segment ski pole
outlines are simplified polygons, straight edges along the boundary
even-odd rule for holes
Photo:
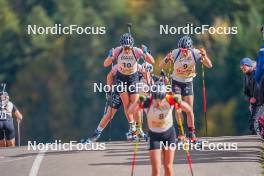
[[[111,141],[112,135],[112,113],[113,99],[113,91],[111,88],[110,97],[110,106],[111,104],[110,109],[110,117],[109,132],[109,137],[108,141]],[[111,65],[111,71],[113,68],[113,62]]]
[[[263,41],[264,39],[264,25],[262,25],[261,28],[261,32],[263,36]]]
[[[138,149],[138,147],[139,139],[137,140],[136,141],[134,145],[134,151],[133,155],[132,164],[131,176],[134,176],[135,167],[136,161],[136,156]],[[139,120],[138,124],[138,128],[141,128],[142,127],[141,118],[142,120],[141,113],[139,110],[138,115],[138,122]]]
[[[207,115],[206,111],[207,113],[207,109],[206,94],[206,90],[205,79],[205,75],[204,66],[202,63],[202,83],[203,89],[202,87],[203,91],[203,106],[204,114],[205,124],[205,128],[206,140],[207,142],[208,135],[207,130],[208,132],[207,123],[207,116],[205,115]]]
[[[5,91],[6,85],[6,83],[3,83],[1,84],[2,88],[2,93],[6,92]]]
[[[131,33],[132,23],[127,23],[128,31],[131,35]]]
[[[20,120],[17,120],[17,124],[18,126],[17,130],[18,134],[18,146],[20,147],[21,136],[20,129]]]
[[[186,153],[187,160],[191,174],[193,176],[194,176],[194,173],[192,167],[192,163],[190,155],[189,148],[186,150],[184,148],[185,143],[186,145],[185,141],[186,143],[186,139],[184,139],[183,149]],[[181,133],[184,134],[184,129],[182,123],[182,119],[181,121],[182,117],[182,114],[181,109],[179,103],[176,107],[176,111],[179,118],[179,122]]]

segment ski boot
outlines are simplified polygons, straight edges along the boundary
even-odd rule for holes
[[[102,132],[97,130],[97,128],[92,135],[92,136],[86,139],[87,140],[82,139],[81,142],[82,143],[89,143],[96,142],[100,137]]]
[[[129,130],[126,134],[126,137],[128,141],[134,141],[139,140],[139,136],[138,138],[137,133],[136,125],[133,121],[132,123],[129,123]]]
[[[88,138],[86,139],[81,139],[80,143],[85,144],[89,144],[93,142]]]
[[[147,143],[148,139],[148,135],[143,131],[141,127],[138,127],[137,130],[137,135],[140,139],[144,139]]]

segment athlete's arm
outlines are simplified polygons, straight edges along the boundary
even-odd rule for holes
[[[146,61],[151,64],[155,64],[155,61],[152,55],[148,53],[144,55],[146,56],[144,57],[145,61]]]
[[[202,64],[206,66],[208,68],[212,68],[213,66],[211,61],[207,54],[205,49],[203,48],[199,49],[200,51],[201,56],[201,60]]]
[[[141,96],[139,96],[139,99],[133,104],[131,106],[128,110],[128,113],[131,114],[137,113],[140,109],[149,108],[151,103],[151,101],[149,97]]]
[[[113,82],[113,73],[114,72],[110,71],[107,76],[107,85],[111,86]]]
[[[23,118],[22,113],[21,115],[20,111],[16,110],[18,111],[15,111],[15,115],[17,119],[21,121]]]
[[[17,120],[21,121],[23,118],[22,114],[20,112],[16,106],[17,105],[13,104],[13,108],[12,111],[15,115],[17,119]]]
[[[113,52],[114,54],[114,49],[112,49],[114,48],[110,49],[107,57],[104,62],[104,67],[108,67],[109,66],[113,63],[114,59]]]
[[[155,65],[155,61],[152,55],[148,52],[148,48],[144,45],[140,46],[142,47],[142,50],[144,54],[144,60],[153,65],[154,63]]]
[[[140,69],[139,69],[147,83],[148,84],[152,83],[151,82],[151,75],[150,74],[152,73],[147,72],[146,69],[141,66]]]
[[[161,60],[159,66],[162,68],[163,67],[173,60],[172,58],[173,58],[172,52],[171,52],[167,54],[165,58]]]
[[[111,86],[113,83],[113,78],[117,71],[117,66],[116,64],[108,74],[107,77],[107,85]]]
[[[187,114],[192,114],[192,110],[190,105],[184,101],[180,101],[182,102],[179,102],[179,104],[182,110]]]

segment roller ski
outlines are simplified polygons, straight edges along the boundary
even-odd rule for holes
[[[133,132],[128,132],[127,134],[126,132],[126,137],[128,142],[133,142],[141,140],[140,139],[136,133],[137,132],[131,133]]]
[[[136,128],[136,127],[135,123],[130,123],[129,126],[130,124],[130,128],[128,133],[126,133],[126,135],[127,141],[132,142],[134,142],[143,140],[147,141],[148,140],[148,136],[143,132],[142,128],[138,127],[140,128]]]
[[[86,139],[82,139],[81,142],[82,143],[92,143],[97,141],[100,137],[102,132],[97,130],[97,128],[92,135],[92,136]]]
[[[137,131],[137,136],[141,142],[142,139],[143,140],[147,142],[148,140],[148,135],[141,129],[143,128],[138,128]]]
[[[131,122],[130,124],[129,122],[129,130],[126,134],[127,141],[133,141],[138,140],[137,131],[135,122]]]

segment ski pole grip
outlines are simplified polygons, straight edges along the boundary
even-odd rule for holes
[[[131,33],[132,23],[127,23],[128,31],[130,33]]]

